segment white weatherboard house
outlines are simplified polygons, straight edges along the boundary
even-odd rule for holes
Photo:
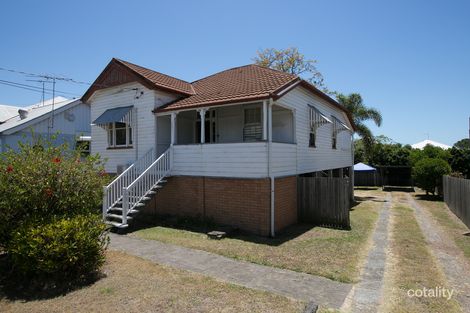
[[[297,221],[297,175],[330,175],[339,177],[350,174],[353,162],[352,145],[352,124],[350,114],[334,100],[297,76],[254,65],[243,66],[226,70],[190,83],[117,59],[112,60],[81,99],[91,107],[92,135],[91,151],[108,159],[106,170],[110,173],[123,173],[105,188],[103,213],[108,222],[118,227],[127,227],[129,221],[140,210],[152,210],[157,213],[208,217],[219,223],[232,225],[262,235],[269,235]]]
[[[59,144],[67,142],[71,148],[75,148],[77,141],[83,140],[88,141],[91,133],[90,120],[90,107],[79,100],[71,100],[61,97],[55,97],[54,100],[50,99],[40,103],[25,107],[4,106],[0,106],[1,119],[0,120],[0,152],[4,152],[8,149],[18,150],[18,142],[30,142],[32,133],[39,135],[46,138],[51,135],[56,135],[55,144]]]

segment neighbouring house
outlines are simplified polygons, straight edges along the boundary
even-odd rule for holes
[[[418,149],[422,150],[428,145],[441,148],[445,150],[449,149],[452,147],[445,144],[434,141],[428,139],[411,145],[412,148],[414,149]]]
[[[352,175],[353,156],[352,151],[352,120],[349,112],[327,95],[297,76],[255,65],[241,66],[223,71],[190,83],[119,59],[112,59],[81,99],[91,107],[92,132],[91,151],[107,158],[106,172],[120,174],[110,185],[104,188],[103,215],[107,222],[117,227],[127,227],[129,222],[141,209],[163,214],[209,217],[218,223],[232,225],[260,235],[271,235],[287,226],[297,222],[297,176],[333,176],[340,177]]]
[[[71,100],[61,97],[56,97],[40,103],[24,107],[17,107],[9,106],[6,110],[4,106],[0,107],[0,111],[2,118],[0,121],[0,153],[10,149],[17,150],[19,142],[30,142],[32,138],[33,133],[45,137],[56,136],[54,143],[59,144],[67,142],[71,148],[75,148],[77,142],[84,141],[90,141],[91,130],[90,121],[90,106],[81,102],[79,99]]]
[[[17,115],[18,115],[18,107],[7,105],[0,105],[0,124],[4,123],[4,122],[13,117]]]

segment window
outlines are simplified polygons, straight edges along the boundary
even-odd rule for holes
[[[331,116],[331,117],[333,121],[332,140],[332,149],[337,149],[337,137],[340,132],[347,131],[351,131],[349,127],[340,120],[337,118],[333,116]]]
[[[309,142],[309,147],[316,147],[316,128],[312,129],[311,129],[310,133]]]
[[[80,152],[81,157],[86,157],[90,155],[90,141],[86,140],[77,140],[76,143],[76,150]]]
[[[337,149],[337,133],[338,132],[334,131],[332,133],[332,149]]]
[[[325,125],[332,122],[316,108],[308,104],[309,108],[310,132],[309,135],[309,147],[316,148],[317,130],[320,126]]]
[[[119,122],[115,122],[108,125],[108,147],[131,147],[133,142],[132,137],[132,126],[128,123]]]
[[[245,141],[260,141],[262,138],[261,110],[259,106],[254,108],[245,108],[244,113],[244,118],[243,139]]]

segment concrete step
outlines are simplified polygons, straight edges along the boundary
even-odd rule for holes
[[[122,220],[122,215],[115,214],[109,213],[107,215],[106,213],[106,218],[112,218]],[[132,218],[133,217],[129,216],[128,215],[127,220],[132,220]]]
[[[123,224],[119,222],[111,221],[105,221],[105,224],[118,228],[127,228],[128,226],[127,224]]]
[[[123,211],[122,207],[115,207],[113,208],[112,208],[108,211],[114,211],[118,212],[122,214],[122,209]],[[128,214],[133,214],[138,213],[141,211],[134,209],[133,209],[129,211]],[[144,206],[144,204],[139,204],[136,206],[140,207]]]

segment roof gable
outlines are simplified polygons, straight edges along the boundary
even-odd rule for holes
[[[119,59],[113,58],[83,96],[81,101],[85,102],[90,98],[95,91],[136,81],[150,89],[160,89],[169,92],[185,95],[191,95],[195,93],[190,83],[137,65]]]

